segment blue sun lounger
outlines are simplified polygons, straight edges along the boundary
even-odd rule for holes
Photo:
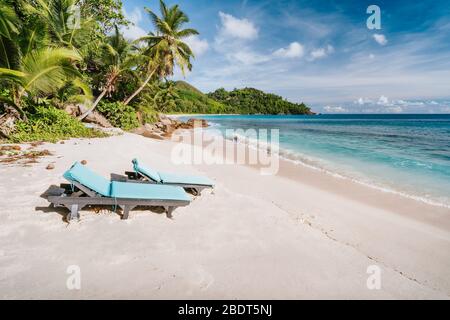
[[[47,200],[56,206],[63,206],[67,208],[71,211],[68,217],[68,220],[79,218],[79,210],[88,205],[106,205],[117,206],[121,208],[123,212],[122,219],[128,219],[129,215],[129,211],[138,206],[164,207],[169,218],[174,210],[178,207],[189,205],[191,200],[181,187],[171,186],[111,181],[104,178],[81,164],[76,162],[63,176],[72,184],[60,194],[56,196],[49,196]]]
[[[153,169],[147,166],[142,165],[137,159],[133,159],[132,161],[134,172],[125,172],[129,179],[147,182],[155,184],[161,184],[171,186],[177,186],[182,187],[185,189],[192,190],[196,195],[200,195],[203,190],[207,188],[214,188],[214,181],[206,177],[200,176],[177,175],[175,174],[160,172]]]

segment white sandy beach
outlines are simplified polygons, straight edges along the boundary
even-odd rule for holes
[[[115,298],[184,299],[311,299],[319,298],[366,299],[414,299],[429,298],[450,299],[450,210],[368,188],[290,163],[283,163],[278,176],[263,176],[253,168],[241,165],[216,165],[176,166],[169,162],[174,142],[148,139],[137,135],[127,133],[112,138],[68,141],[63,144],[45,144],[37,148],[50,150],[53,154],[29,166],[0,163],[0,299],[26,298],[111,299]],[[48,202],[39,196],[51,186],[65,182],[61,175],[75,161],[86,160],[90,168],[107,177],[112,173],[120,174],[131,169],[131,161],[134,157],[162,171],[206,175],[217,182],[214,192],[206,191],[187,207],[177,209],[172,220],[155,211],[132,211],[130,220],[122,221],[118,213],[107,211],[98,213],[88,210],[81,211],[81,220],[68,224],[62,220],[66,210],[49,208]],[[67,290],[67,269],[71,264],[81,267],[81,290]],[[381,290],[367,289],[367,267],[377,265],[381,270]],[[50,162],[55,164],[55,170],[45,170]]]

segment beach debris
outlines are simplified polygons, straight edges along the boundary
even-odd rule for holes
[[[46,168],[47,170],[51,170],[55,169],[55,165],[51,163],[52,164],[48,164]]]
[[[65,141],[60,141],[60,144],[65,144]]]
[[[6,153],[6,157],[2,159],[0,159],[0,163],[9,164],[17,163],[18,164],[26,164],[37,163],[39,158],[47,156],[51,156],[53,154],[48,150],[30,150],[22,151],[14,150],[12,151],[7,151]]]
[[[31,147],[37,147],[44,144],[45,143],[41,141],[38,141],[30,143]]]
[[[20,151],[21,149],[22,148],[18,145],[5,145],[0,147],[0,151]]]
[[[86,160],[82,160],[80,163],[83,165],[87,165],[87,161]]]

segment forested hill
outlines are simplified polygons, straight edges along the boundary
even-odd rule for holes
[[[315,114],[303,103],[292,103],[275,94],[270,94],[253,88],[235,89],[232,91],[227,91],[222,88],[208,94],[208,97],[214,100],[230,107],[233,111],[233,113],[246,114],[291,114],[295,115],[304,114]]]
[[[182,81],[177,81],[175,84],[175,94],[176,92],[175,104],[166,112],[187,113],[212,114],[230,114],[235,113],[234,108],[217,101],[209,97],[193,86],[186,82]]]
[[[288,102],[281,97],[273,94],[268,94],[254,88],[236,89],[230,92],[223,89],[219,89],[209,94],[205,94],[193,86],[183,81],[178,81],[174,84],[177,95],[176,104],[167,112],[188,113],[223,114],[313,114],[310,109],[305,105]]]

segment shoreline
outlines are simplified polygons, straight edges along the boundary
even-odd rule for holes
[[[289,159],[278,153],[280,168],[276,176],[282,177],[301,184],[305,184],[319,189],[325,192],[333,193],[351,200],[366,204],[382,209],[388,210],[397,214],[423,222],[430,223],[439,228],[440,227],[450,231],[450,207],[443,203],[430,203],[426,199],[420,198],[394,190],[387,189],[350,178],[328,170],[304,163],[300,161]],[[264,150],[248,143],[239,141],[236,143],[229,139],[225,138],[221,135],[213,135],[213,139],[222,139],[229,149],[239,150],[243,154],[251,152],[255,154]],[[260,170],[262,166],[256,165],[249,165],[244,165],[255,170]],[[208,136],[208,130],[204,131]],[[421,214],[426,211],[428,214]]]
[[[362,186],[380,191],[384,193],[391,194],[429,205],[438,207],[442,207],[446,209],[450,209],[450,203],[439,199],[437,195],[426,197],[417,193],[401,190],[401,186],[388,186],[376,181],[366,181],[360,178],[354,177],[344,172],[334,171],[319,165],[310,163],[308,156],[292,150],[279,146],[278,153],[281,159],[285,161],[323,173],[336,179],[343,179],[351,183],[358,184]],[[240,143],[255,148],[265,148],[258,145],[258,141],[253,139],[249,140],[244,136],[236,140]],[[221,137],[231,141],[229,137],[225,138],[223,132],[215,132]],[[216,127],[216,123],[207,120],[211,128]]]
[[[303,299],[320,298],[397,299],[450,298],[450,226],[448,222],[449,211],[392,196],[346,183],[339,179],[282,161],[279,175],[263,176],[253,167],[242,165],[174,165],[169,158],[177,142],[151,139],[128,133],[118,136],[100,139],[73,139],[61,144],[45,144],[38,147],[49,150],[54,154],[26,167],[18,165],[0,165],[0,192],[13,196],[0,199],[0,240],[3,244],[0,252],[1,298],[63,298],[240,299]],[[131,168],[131,159],[135,158],[162,171],[207,176],[216,181],[216,189],[193,199],[189,206],[175,211],[172,221],[157,211],[133,210],[130,220],[122,221],[114,211],[105,210],[98,213],[87,209],[81,210],[81,220],[68,225],[61,220],[66,210],[48,208],[48,202],[39,196],[50,186],[65,182],[61,175],[74,161],[85,160],[91,169],[106,177],[112,173],[121,174]],[[80,265],[83,275],[82,290],[74,292],[65,289],[67,265]],[[382,269],[382,290],[367,290],[367,267],[375,265]],[[44,170],[49,163],[54,163],[55,170]],[[67,242],[77,244],[68,249]]]
[[[411,200],[428,205],[437,207],[441,207],[446,209],[450,209],[450,204],[438,201],[438,200],[426,198],[422,196],[414,194],[410,194],[400,190],[397,190],[392,187],[383,186],[374,182],[367,182],[361,179],[360,179],[346,175],[337,171],[333,171],[314,164],[308,163],[304,160],[300,158],[304,157],[298,153],[280,147],[279,158],[280,156],[281,161],[286,162],[294,168],[302,167],[314,171],[319,172],[329,177],[334,181],[335,179],[347,181],[345,183],[357,184],[365,188],[369,188],[387,194],[391,194],[402,198]],[[295,153],[291,158],[284,153]],[[244,146],[249,144],[243,142]]]

